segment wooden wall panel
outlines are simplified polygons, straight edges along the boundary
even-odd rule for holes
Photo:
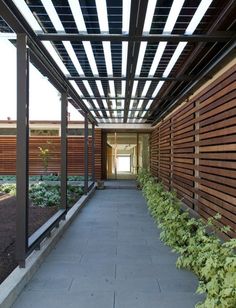
[[[60,137],[30,137],[29,142],[29,173],[32,175],[40,174],[43,170],[43,165],[39,153],[39,147],[48,147],[52,153],[49,163],[48,170],[52,172],[60,173]],[[16,136],[6,136],[8,137],[0,136],[0,175],[14,175],[16,172]],[[77,137],[68,136],[68,175],[84,175],[84,140],[83,136]],[[96,179],[101,179],[101,130],[96,128],[95,133],[95,175]],[[92,168],[92,150],[91,137],[89,137],[89,174],[91,174]]]
[[[235,65],[199,93],[199,94],[179,108],[157,126],[152,133],[151,140],[151,173],[163,182],[164,186],[168,189],[175,189],[179,198],[205,218],[213,216],[217,213],[223,215],[218,225],[229,225],[231,228],[230,236],[236,236],[236,152],[236,66]]]

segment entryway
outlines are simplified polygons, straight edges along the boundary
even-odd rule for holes
[[[135,179],[139,168],[149,168],[149,133],[136,133],[128,132],[130,133],[120,132],[113,132],[111,133],[107,133],[106,140],[106,169],[107,179]]]

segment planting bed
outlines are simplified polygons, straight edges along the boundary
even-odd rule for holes
[[[0,195],[0,215],[1,219],[0,226],[0,283],[8,276],[17,265],[15,258],[15,241],[16,227],[15,223],[16,219],[16,199],[14,196]],[[35,231],[53,215],[57,211],[57,207],[53,206],[44,208],[30,204],[29,207],[29,236]]]

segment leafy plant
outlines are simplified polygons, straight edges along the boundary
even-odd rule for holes
[[[6,184],[1,184],[0,187],[0,192],[5,193],[12,195],[16,195],[16,184],[12,184],[4,183]]]
[[[41,146],[43,147],[38,147],[40,153],[39,154],[39,155],[42,160],[45,173],[46,172],[48,171],[48,167],[49,161],[51,157],[52,153],[51,155],[51,149],[50,151],[49,147],[51,143],[49,142],[47,142],[48,146],[46,147]]]
[[[160,238],[174,250],[180,254],[176,264],[178,268],[186,268],[195,272],[199,278],[199,285],[197,292],[206,294],[206,300],[202,303],[198,303],[195,307],[202,308],[232,308],[236,307],[236,257],[234,250],[236,247],[236,239],[231,239],[223,244],[214,232],[209,233],[209,227],[212,227],[215,220],[222,218],[218,213],[214,218],[210,218],[206,224],[202,219],[191,218],[188,212],[181,211],[181,203],[177,198],[175,192],[169,192],[165,191],[161,183],[156,183],[155,179],[147,171],[143,170],[138,174],[138,180],[143,190],[143,194],[147,200],[149,210],[155,221],[161,229]],[[224,232],[229,231],[229,227],[225,227],[220,230]]]

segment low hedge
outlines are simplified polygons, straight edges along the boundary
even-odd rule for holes
[[[191,218],[188,212],[181,209],[181,203],[176,196],[175,192],[165,191],[161,183],[157,183],[153,177],[146,171],[142,170],[138,176],[138,180],[148,204],[148,208],[154,220],[161,229],[160,238],[176,252],[180,254],[175,265],[179,268],[185,268],[194,272],[199,277],[199,285],[196,293],[205,293],[206,297],[204,302],[195,305],[199,308],[236,308],[236,256],[234,250],[236,247],[236,239],[231,239],[224,243],[216,236],[215,232],[209,233],[209,226],[213,225],[214,220],[221,219],[218,213],[214,218],[208,219],[207,223],[201,219]],[[229,227],[225,227],[220,230],[224,232],[229,231]]]

